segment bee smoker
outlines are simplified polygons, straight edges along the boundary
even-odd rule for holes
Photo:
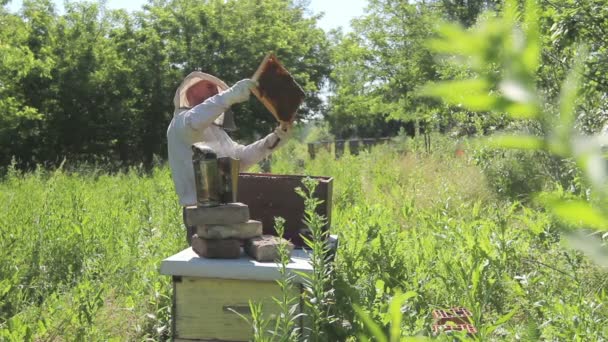
[[[221,158],[218,158],[219,175],[221,187],[221,202],[226,203],[237,202],[238,179],[240,162],[238,159],[234,159],[229,157],[225,157]]]
[[[192,147],[193,154],[192,158],[194,170],[197,201],[198,206],[210,207],[216,206],[222,203],[227,203],[236,202],[238,185],[239,165],[239,160],[228,157],[218,158],[216,152],[209,147],[201,143],[194,143]]]
[[[191,146],[193,152],[192,159],[194,170],[197,204],[204,207],[210,207],[219,205],[221,200],[221,187],[218,168],[217,154],[209,147],[200,143],[196,143]]]

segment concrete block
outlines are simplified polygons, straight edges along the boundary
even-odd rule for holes
[[[294,247],[292,243],[287,240],[274,236],[268,235],[264,235],[252,239],[246,240],[245,245],[245,252],[250,256],[258,261],[262,262],[266,262],[275,261],[279,259],[278,248],[282,241],[286,244],[290,254]]]
[[[249,207],[242,203],[230,203],[213,207],[188,206],[185,210],[185,222],[186,226],[218,225],[227,225],[247,222],[250,218],[249,213]]]
[[[206,239],[227,239],[231,238],[244,240],[254,238],[262,235],[263,228],[261,221],[250,220],[244,223],[239,223],[227,225],[206,225],[198,226],[196,230],[199,237]]]
[[[241,252],[240,241],[236,239],[214,240],[201,239],[196,233],[192,238],[192,248],[199,256],[207,258],[230,259],[239,259]]]

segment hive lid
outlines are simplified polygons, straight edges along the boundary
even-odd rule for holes
[[[281,275],[278,264],[274,262],[259,262],[249,257],[242,251],[240,259],[209,259],[199,257],[191,248],[187,248],[176,254],[163,260],[160,267],[160,273],[164,275],[197,277],[208,278],[253,280],[264,281],[273,281],[280,279]],[[301,250],[294,250],[291,254],[291,259],[286,269],[294,276],[295,283],[301,283],[305,279],[298,273],[312,273],[312,267],[308,252]]]
[[[289,123],[295,119],[296,112],[302,103],[305,97],[304,91],[287,70],[280,62],[272,52],[266,56],[252,77],[253,80],[258,82],[258,86],[252,90],[254,94],[279,122]]]

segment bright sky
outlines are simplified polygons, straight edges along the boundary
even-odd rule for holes
[[[310,0],[310,8],[314,13],[325,12],[324,16],[319,22],[319,26],[327,31],[331,29],[341,27],[346,31],[350,31],[350,20],[356,17],[363,15],[365,6],[367,5],[367,0]],[[148,1],[144,0],[108,0],[107,3],[109,8],[123,8],[130,11],[139,9]],[[21,8],[22,0],[13,0],[9,2],[8,9],[14,12]],[[52,0],[57,4],[57,8],[63,8],[63,0]]]

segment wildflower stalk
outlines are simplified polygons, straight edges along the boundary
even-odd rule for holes
[[[327,339],[324,327],[328,326],[333,321],[329,312],[329,306],[333,292],[330,288],[331,277],[328,259],[330,253],[329,238],[329,232],[323,229],[326,223],[326,218],[316,213],[316,208],[324,202],[314,197],[314,192],[317,185],[317,181],[310,178],[303,179],[304,188],[297,188],[296,191],[304,200],[304,222],[308,230],[309,236],[302,236],[307,247],[310,248],[310,259],[313,270],[311,274],[304,275],[305,301],[309,318],[310,341],[323,341]]]
[[[300,315],[298,312],[299,306],[299,297],[293,295],[294,285],[294,275],[289,272],[287,267],[290,261],[290,252],[287,246],[288,242],[282,239],[278,248],[279,259],[277,261],[277,265],[280,276],[277,283],[281,291],[281,296],[278,298],[273,298],[279,307],[279,315],[275,323],[274,336],[281,341],[295,341],[299,340],[300,334],[300,330],[297,324],[296,324]],[[285,220],[280,217],[275,217],[275,230],[278,236],[283,238],[285,229]]]

